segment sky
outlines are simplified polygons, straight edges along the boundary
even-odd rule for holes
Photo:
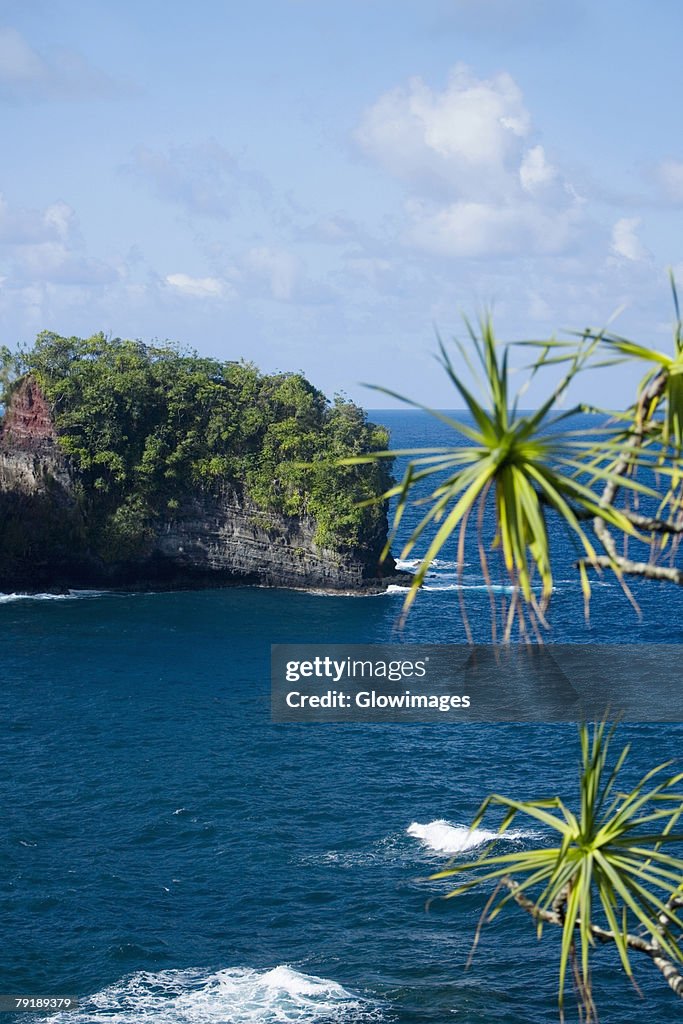
[[[463,319],[491,311],[501,340],[543,338],[609,322],[621,334],[660,348],[670,347],[673,307],[667,274],[671,267],[683,283],[683,134],[681,127],[683,8],[676,0],[342,0],[163,0],[0,0],[0,345],[30,344],[39,331],[173,341],[213,357],[253,360],[263,371],[302,371],[329,396],[341,391],[367,407],[393,406],[395,400],[362,384],[378,384],[437,408],[459,405],[436,359],[437,336],[464,337]],[[578,398],[611,407],[629,403],[643,367],[618,366],[586,374]],[[543,379],[529,392],[532,405],[550,381]],[[520,385],[528,349],[515,356]]]

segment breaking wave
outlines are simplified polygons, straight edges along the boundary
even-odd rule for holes
[[[508,831],[502,836],[493,831],[478,828],[471,830],[466,826],[453,824],[445,819],[440,819],[424,824],[416,822],[411,823],[407,829],[407,834],[417,839],[427,848],[433,852],[452,855],[464,852],[496,839],[511,841],[518,841],[532,837],[532,833],[520,831]]]
[[[57,601],[90,598],[102,596],[108,592],[100,590],[69,590],[64,593],[25,593],[21,592],[9,593],[0,593],[0,604],[4,604],[27,600],[32,601]]]
[[[403,571],[409,572],[418,569],[422,560],[417,558],[403,560],[396,559],[396,570]],[[457,561],[444,560],[436,558],[430,563],[430,570],[454,570],[458,568]],[[464,566],[469,563],[463,563]]]
[[[445,583],[439,584],[431,581],[422,585],[420,589],[427,592],[464,591],[487,591],[491,590],[494,593],[512,593],[513,587],[509,585],[492,584],[490,588],[484,583],[470,584]],[[407,586],[398,584],[392,584],[386,587],[386,593],[406,593],[411,589]]]
[[[246,1024],[327,1024],[347,1021],[354,1024],[366,1024],[382,1020],[382,1012],[377,1005],[349,992],[336,982],[301,973],[284,964],[266,972],[247,968],[230,968],[213,973],[202,970],[170,970],[158,972],[139,972],[120,981],[81,1001],[79,1009],[50,1015],[46,1020],[53,1024],[96,1024],[99,1020],[111,1024]]]

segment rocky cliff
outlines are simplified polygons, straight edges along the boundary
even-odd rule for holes
[[[67,456],[62,451],[51,410],[35,381],[29,377],[14,391],[0,428],[0,590],[35,590],[85,586],[142,587],[223,586],[237,583],[350,592],[381,590],[395,574],[391,558],[380,573],[377,560],[387,535],[380,529],[359,547],[337,551],[317,546],[314,537],[316,525],[312,519],[275,514],[259,508],[238,485],[227,483],[184,495],[172,512],[150,522],[143,546],[130,557],[107,558],[107,552],[94,553],[89,542],[88,503],[83,501],[83,482]]]

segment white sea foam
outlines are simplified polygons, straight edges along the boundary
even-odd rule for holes
[[[102,596],[107,591],[95,590],[69,590],[64,593],[25,593],[21,592],[11,593],[0,593],[0,604],[12,603],[18,601],[28,600],[33,601],[59,601],[89,598]]]
[[[404,560],[400,559],[396,559],[396,569],[399,571],[409,572],[419,567],[421,559],[416,558],[414,559],[408,559]]]
[[[172,970],[157,972],[139,972],[120,981],[81,1001],[79,1009],[45,1018],[52,1024],[96,1024],[99,1020],[110,1024],[248,1024],[310,1024],[338,1022],[373,1022],[382,1020],[382,1012],[378,1006],[351,993],[336,982],[301,973],[288,966],[279,966],[267,971],[239,968],[224,969],[215,973],[199,970]]]
[[[422,561],[419,557],[405,560],[396,559],[396,570],[409,572],[418,569]],[[457,569],[458,565],[457,561],[445,560],[436,558],[430,563],[430,570],[438,570]],[[465,565],[468,563],[462,563]]]
[[[387,863],[403,860],[405,853],[402,842],[402,835],[398,833],[375,841],[372,846],[347,850],[329,850],[322,854],[318,853],[309,854],[299,858],[295,862],[299,864],[333,864],[343,869]]]
[[[421,589],[427,592],[449,592],[461,590],[464,591],[481,591],[485,592],[490,590],[494,593],[511,593],[513,589],[511,586],[494,584],[489,588],[485,583],[479,584],[470,584],[446,583],[440,584],[430,581],[422,585]],[[386,589],[386,593],[404,593],[408,592],[410,588],[408,586],[396,584],[390,584]]]
[[[423,585],[422,589],[426,591],[455,591],[459,590],[466,591],[490,591],[494,593],[512,593],[513,587],[509,585],[492,584],[490,587],[486,584],[451,583],[437,584],[429,582]]]
[[[519,830],[506,832],[501,838],[496,832],[478,828],[471,830],[466,826],[454,824],[444,819],[440,819],[424,824],[414,822],[407,828],[407,834],[417,839],[427,848],[435,853],[448,854],[452,855],[465,852],[495,839],[518,841],[525,838],[530,838],[531,834]]]
[[[464,591],[487,592],[495,594],[512,594],[514,590],[513,585],[503,584],[491,584],[490,586],[485,583],[440,583],[436,581],[442,578],[448,578],[445,573],[442,577],[435,574],[433,578],[428,575],[427,580],[420,589],[426,592],[443,592]],[[407,593],[411,588],[404,585],[392,584],[386,587],[386,593]],[[557,587],[553,587],[553,592],[557,591]]]

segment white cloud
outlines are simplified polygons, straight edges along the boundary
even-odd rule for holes
[[[158,197],[182,207],[190,214],[213,218],[229,218],[236,206],[255,199],[262,205],[268,205],[271,201],[270,187],[260,175],[247,169],[232,153],[212,139],[196,145],[186,146],[171,146],[165,151],[142,146],[133,151],[131,162],[124,166],[123,170],[149,185]]]
[[[7,200],[0,193],[0,244],[22,245],[61,240],[65,240],[75,229],[75,217],[73,209],[65,203],[57,202],[42,210],[11,207]]]
[[[120,268],[111,262],[84,255],[75,212],[71,206],[61,200],[51,204],[42,210],[14,207],[0,194],[0,269],[6,270],[8,286],[24,288],[39,284],[98,286],[115,282],[120,278]]]
[[[621,218],[613,225],[611,244],[611,250],[615,255],[634,262],[638,262],[648,259],[648,251],[637,236],[636,231],[640,224],[640,218],[635,218]]]
[[[165,281],[172,289],[185,296],[204,299],[212,299],[228,297],[232,294],[233,290],[226,282],[214,277],[208,277],[200,278],[191,276],[184,273],[175,273],[166,276]]]
[[[98,286],[113,283],[119,279],[119,271],[115,266],[103,260],[74,253],[62,242],[45,242],[37,245],[26,246],[17,252],[14,265],[14,274],[16,279],[27,284],[42,282],[66,285]]]
[[[54,230],[57,236],[63,240],[67,238],[73,230],[75,219],[74,209],[64,202],[57,202],[47,207],[44,213],[43,218],[45,225]]]
[[[375,285],[381,280],[394,272],[395,266],[393,261],[385,258],[366,256],[350,256],[346,262],[346,269],[351,273]]]
[[[342,215],[338,215],[330,217],[322,218],[298,230],[297,234],[299,239],[325,244],[337,245],[357,240],[361,232],[359,225],[351,219]]]
[[[536,291],[531,290],[528,294],[528,314],[531,319],[535,321],[552,321],[553,309],[544,296]]]
[[[113,81],[103,73],[90,65],[82,56],[72,50],[61,50],[44,55],[33,49],[20,33],[11,27],[0,27],[0,98],[12,100],[27,100],[90,98],[99,95],[109,95],[118,90]]]
[[[566,249],[574,233],[576,222],[580,215],[579,211],[572,208],[562,212],[546,211],[530,203],[513,206],[504,206],[472,202],[450,204],[431,213],[426,210],[419,214],[417,205],[413,206],[414,223],[410,233],[411,240],[421,248],[430,252],[456,257],[510,256],[532,254],[558,254]]]
[[[300,268],[298,259],[288,251],[269,247],[255,247],[248,252],[246,258],[246,266],[260,276],[265,277],[268,281],[271,293],[274,298],[281,301],[291,301],[298,280]]]
[[[569,249],[581,228],[585,217],[584,203],[554,165],[549,162],[543,146],[533,141],[530,115],[525,106],[521,91],[510,74],[501,73],[489,79],[478,79],[464,65],[454,67],[442,92],[431,89],[418,77],[382,96],[365,112],[355,137],[364,151],[396,177],[407,183],[412,195],[405,207],[411,222],[406,234],[408,241],[429,252],[456,257],[472,257],[557,254]]]
[[[683,203],[683,162],[672,159],[668,159],[661,162],[656,169],[655,176],[666,198],[673,203]]]
[[[541,145],[536,145],[524,153],[519,171],[520,182],[525,191],[533,194],[557,179],[557,170],[547,162],[544,150]]]
[[[418,77],[380,97],[365,113],[355,136],[362,149],[392,173],[414,185],[441,189],[451,196],[483,196],[507,192],[510,168],[519,166],[520,150],[530,130],[530,117],[524,106],[521,91],[508,73],[502,73],[489,80],[478,80],[464,65],[457,65],[450,74],[446,88],[440,92],[432,90]]]
[[[0,33],[0,80],[9,83],[23,83],[36,81],[47,75],[48,71],[46,63],[29,46],[20,34],[12,28],[1,28]]]

